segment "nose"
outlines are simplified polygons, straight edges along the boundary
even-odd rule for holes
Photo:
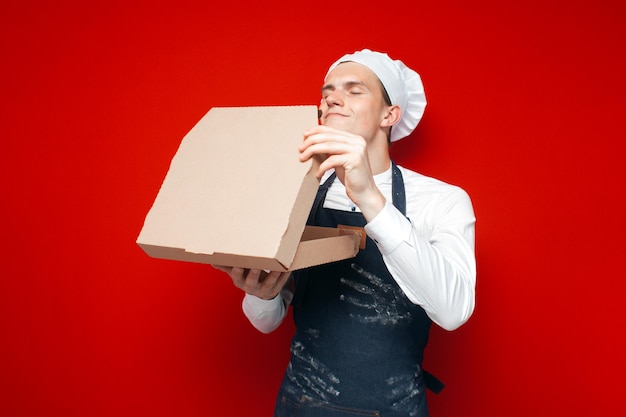
[[[333,91],[328,93],[326,97],[322,99],[322,102],[326,104],[328,107],[332,107],[338,105],[342,105],[342,101],[337,91]]]

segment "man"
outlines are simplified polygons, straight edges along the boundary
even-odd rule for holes
[[[318,154],[325,158],[318,173],[321,183],[308,223],[332,228],[342,225],[362,227],[367,235],[366,245],[355,258],[298,271],[293,274],[217,267],[230,275],[235,285],[245,291],[243,310],[253,325],[262,332],[271,332],[282,322],[288,307],[292,306],[296,329],[291,346],[291,357],[276,403],[275,416],[427,416],[425,373],[421,366],[432,320],[445,329],[452,330],[463,324],[473,313],[476,271],[474,252],[474,215],[470,198],[462,189],[397,166],[390,159],[389,144],[409,135],[422,117],[426,102],[420,77],[416,72],[383,53],[364,50],[342,57],[330,67],[323,86],[320,107],[321,125],[306,130],[299,154],[302,162]]]

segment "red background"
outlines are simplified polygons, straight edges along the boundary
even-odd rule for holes
[[[151,259],[134,242],[182,137],[210,107],[222,106],[316,104],[327,65],[345,53],[366,47],[385,51],[421,72],[429,101],[424,119],[412,137],[393,146],[393,157],[404,166],[464,187],[473,198],[477,219],[478,286],[476,314],[455,333],[434,329],[427,353],[427,367],[448,384],[440,396],[429,396],[433,416],[615,415],[624,408],[622,379],[626,371],[623,297],[624,205],[625,176],[623,151],[625,98],[626,4],[619,0],[530,0],[509,5],[502,1],[308,2],[246,5],[235,2],[104,2],[56,1],[22,2],[5,0],[0,7],[1,157],[0,170],[3,251],[0,273],[0,414],[8,416],[198,416],[202,415],[269,416],[287,357],[291,323],[266,336],[253,330],[240,311],[241,292],[209,266]]]

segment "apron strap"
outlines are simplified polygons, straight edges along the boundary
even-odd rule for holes
[[[445,385],[436,377],[432,374],[427,371],[423,370],[424,380],[427,389],[431,390],[434,394],[439,394],[445,387]]]
[[[396,164],[391,160],[392,168],[392,197],[394,206],[406,217],[406,197],[404,183],[402,174],[400,170]]]

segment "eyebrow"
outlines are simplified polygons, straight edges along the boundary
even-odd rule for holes
[[[348,89],[354,86],[362,86],[369,89],[369,88],[365,82],[361,81],[347,81],[342,84],[345,89]],[[321,92],[323,92],[327,90],[333,90],[337,87],[333,84],[327,84],[322,87]]]

